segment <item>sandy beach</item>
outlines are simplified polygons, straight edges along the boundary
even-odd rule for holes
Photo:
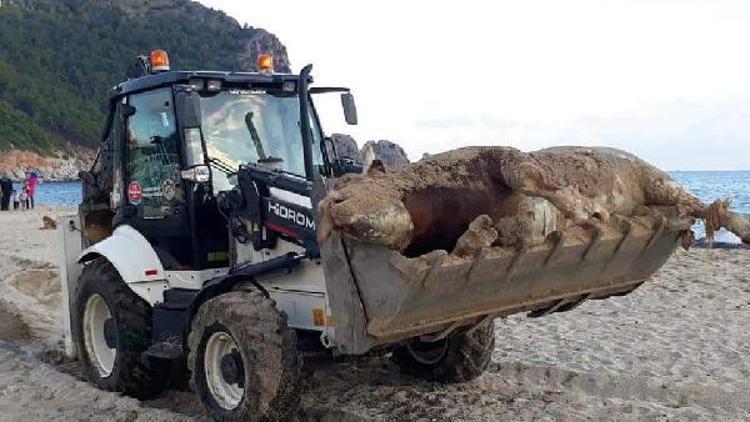
[[[386,357],[370,357],[327,362],[306,362],[302,420],[750,420],[750,250],[696,250],[677,252],[652,280],[628,296],[589,302],[572,311],[532,320],[522,315],[496,320],[497,344],[490,369],[480,379],[467,384],[443,386],[400,375]],[[0,420],[205,420],[191,392],[170,391],[160,398],[145,402],[98,390],[78,379],[77,364],[60,359],[62,325],[57,260],[57,236],[53,230],[40,230],[43,215],[54,216],[75,210],[38,207],[35,211],[0,212],[0,286]]]

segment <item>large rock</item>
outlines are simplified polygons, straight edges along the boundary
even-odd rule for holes
[[[374,159],[378,159],[382,161],[385,166],[389,169],[401,169],[411,162],[402,148],[396,143],[386,140],[380,140],[378,141],[370,141],[366,142],[361,151],[359,156],[361,162],[367,165]]]
[[[354,138],[349,135],[345,134],[331,134],[331,138],[338,157],[343,158],[348,158],[356,160],[354,161],[359,161],[360,153],[359,148]]]
[[[337,155],[341,158],[350,158],[361,164],[368,166],[374,160],[380,160],[388,169],[393,170],[401,169],[410,163],[409,159],[403,149],[397,144],[387,140],[371,141],[367,141],[361,150],[358,148],[358,144],[352,136],[345,134],[332,134],[331,136]]]

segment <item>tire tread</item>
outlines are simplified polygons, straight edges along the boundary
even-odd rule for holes
[[[132,292],[122,280],[118,272],[110,262],[103,258],[98,258],[85,266],[80,277],[76,294],[76,307],[73,338],[76,342],[84,373],[87,378],[103,390],[122,392],[133,397],[143,399],[152,397],[160,393],[167,387],[169,378],[168,368],[143,359],[142,354],[151,344],[151,308],[145,301]],[[91,364],[86,353],[82,332],[83,309],[88,298],[92,293],[98,293],[107,301],[117,325],[118,345],[117,356],[113,373],[106,378],[100,377],[97,370]]]
[[[212,415],[219,420],[231,421],[240,420],[273,421],[292,419],[299,405],[299,384],[301,368],[301,360],[296,348],[296,333],[288,327],[286,314],[277,310],[274,301],[266,297],[259,291],[240,290],[226,293],[206,301],[199,309],[193,320],[188,338],[188,367],[191,372],[191,387],[197,392],[204,404],[211,408],[209,393],[200,376],[203,366],[200,362],[202,355],[203,334],[207,327],[219,323],[229,328],[239,347],[250,362],[245,369],[253,372],[250,378],[258,382],[246,383],[246,398],[249,393],[260,400],[243,400],[239,408],[224,416]]]

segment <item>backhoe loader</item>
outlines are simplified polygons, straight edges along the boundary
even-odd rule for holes
[[[339,94],[346,123],[357,124],[356,106],[348,88],[314,87],[309,64],[298,75],[274,73],[272,56],[259,56],[257,72],[171,71],[166,52],[156,51],[129,69],[128,79],[113,88],[98,158],[90,171],[82,173],[84,196],[77,215],[62,218],[59,223],[68,354],[79,357],[88,379],[100,388],[146,399],[168,388],[170,375],[181,369],[189,373],[190,385],[212,417],[221,420],[281,420],[291,417],[298,407],[301,363],[304,354],[363,355],[373,352],[389,353],[401,371],[438,382],[468,382],[487,369],[494,346],[494,318],[521,312],[536,316],[570,310],[584,301],[627,294],[649,278],[666,261],[689,226],[637,220],[624,231],[604,231],[588,240],[561,238],[511,253],[486,250],[470,260],[439,259],[427,261],[332,230],[323,242],[317,241],[321,220],[317,206],[333,189],[338,179],[362,172],[362,165],[340,155],[322,129],[313,99],[320,95]]]

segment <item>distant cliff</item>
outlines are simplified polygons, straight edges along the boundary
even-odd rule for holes
[[[90,168],[94,158],[93,150],[85,150],[79,149],[75,152],[57,155],[47,155],[43,156],[35,152],[17,150],[7,151],[0,154],[0,175],[6,176],[16,181],[24,180],[26,171],[35,171],[45,180],[61,181],[76,180],[79,170]]]
[[[80,163],[98,145],[100,133],[104,123],[107,90],[123,79],[126,70],[136,56],[158,48],[169,52],[173,69],[189,69],[256,70],[255,59],[260,52],[274,55],[276,69],[289,72],[290,64],[284,45],[272,34],[262,29],[245,26],[223,13],[189,0],[2,0],[0,13],[0,160],[23,159],[39,156],[55,161],[56,157],[81,158]],[[9,155],[7,151],[25,151],[31,154]],[[41,162],[31,160],[30,167]]]
[[[390,169],[399,169],[409,164],[410,160],[402,148],[397,144],[387,140],[367,141],[360,150],[354,138],[349,135],[343,134],[332,134],[331,136],[336,152],[339,157],[353,159],[362,164],[367,164],[373,159],[380,159],[386,167]]]
[[[386,167],[392,169],[399,169],[409,164],[410,162],[404,150],[396,143],[386,140],[380,140],[376,141],[367,141],[360,151],[360,160],[366,164],[370,157],[380,159]]]

